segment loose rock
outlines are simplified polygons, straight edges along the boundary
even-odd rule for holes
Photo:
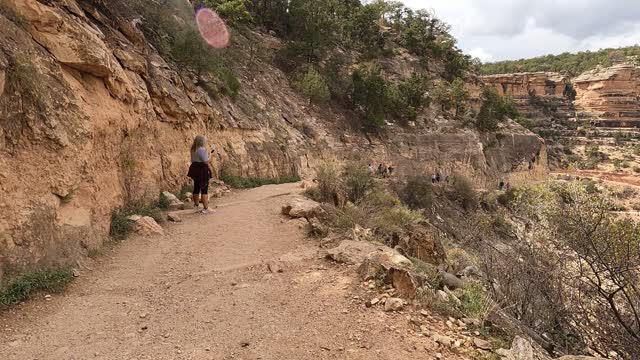
[[[395,311],[399,311],[403,309],[404,304],[403,300],[399,298],[388,298],[385,302],[384,310],[387,312]]]

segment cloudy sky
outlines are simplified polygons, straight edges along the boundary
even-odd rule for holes
[[[407,6],[433,10],[437,16],[452,25],[454,36],[458,39],[459,45],[464,51],[485,61],[492,61],[525,58],[548,54],[556,54],[568,51],[595,50],[606,47],[616,47],[640,44],[640,0],[468,0],[403,0]]]

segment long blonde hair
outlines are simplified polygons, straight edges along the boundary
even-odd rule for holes
[[[197,149],[201,147],[205,147],[206,143],[206,139],[204,136],[200,135],[196,136],[191,147],[191,153],[195,153]]]

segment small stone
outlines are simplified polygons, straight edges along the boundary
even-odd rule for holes
[[[73,278],[74,277],[80,277],[80,273],[78,269],[73,268],[72,271]]]
[[[370,301],[371,305],[375,305],[379,303],[380,301],[380,299],[376,298],[374,298]]]
[[[49,301],[50,299],[51,301],[52,296],[48,294],[44,296],[45,300]]]
[[[455,327],[451,321],[449,320],[446,321],[446,326],[451,329],[454,329]]]
[[[149,315],[146,313],[142,313],[138,316],[142,319],[144,319]]]
[[[435,356],[437,359],[442,359],[443,357],[442,353],[436,353]]]
[[[277,262],[269,262],[267,266],[270,272],[273,273],[280,273],[284,272],[283,268],[281,264]]]
[[[146,330],[149,328],[147,327],[149,326],[145,325],[141,327],[141,330]]]
[[[172,222],[176,222],[177,223],[182,222],[182,221],[181,217],[177,214],[173,213],[169,213],[167,216],[168,220]]]
[[[423,316],[427,317],[431,314],[426,310],[421,310],[420,313]]]
[[[478,348],[484,350],[492,350],[492,346],[490,342],[482,339],[476,338],[473,339],[473,344]]]
[[[453,340],[449,337],[445,335],[435,334],[432,337],[433,340],[438,343],[444,346],[451,346],[451,345],[453,342]]]
[[[402,310],[402,309],[404,305],[403,300],[399,298],[388,298],[385,302],[385,306],[384,310],[387,312],[396,311]]]
[[[206,347],[205,350],[206,351],[208,352],[212,350],[208,347]]]

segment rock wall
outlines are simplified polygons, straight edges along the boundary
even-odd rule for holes
[[[487,85],[495,87],[502,96],[506,95],[511,97],[517,105],[521,113],[526,117],[534,119],[541,119],[551,117],[566,119],[572,115],[570,107],[570,101],[565,95],[565,90],[570,81],[568,77],[557,73],[547,72],[535,72],[533,73],[526,73],[504,74],[484,76],[481,77],[482,81]]]
[[[575,104],[578,111],[578,118],[590,120],[598,126],[609,127],[640,127],[640,67],[628,64],[619,64],[606,68],[602,68],[586,72],[572,80],[575,86],[577,93]]]
[[[479,184],[492,184],[506,172],[532,175],[526,164],[530,159],[544,153],[544,141],[518,127],[505,126],[499,134],[482,135],[443,120],[408,128],[390,126],[378,136],[366,135],[352,124],[356,115],[337,106],[313,107],[289,86],[288,78],[273,65],[274,53],[283,45],[277,38],[254,32],[250,34],[236,33],[236,43],[242,43],[246,36],[259,43],[263,54],[256,57],[237,44],[231,50],[237,58],[232,67],[243,85],[240,95],[235,102],[223,96],[212,97],[195,83],[194,79],[163,59],[129,18],[121,17],[101,0],[52,0],[45,3],[34,0],[0,0],[0,126],[0,284],[8,275],[41,266],[54,266],[74,260],[99,247],[106,240],[112,211],[128,202],[156,198],[161,190],[176,190],[189,180],[185,177],[189,162],[188,148],[195,134],[204,134],[215,151],[214,168],[226,168],[238,175],[272,177],[295,175],[311,176],[317,163],[328,157],[357,158],[372,162],[394,163],[400,174],[435,171],[460,172],[473,176]],[[545,161],[537,161],[535,176],[544,176],[547,170]]]

